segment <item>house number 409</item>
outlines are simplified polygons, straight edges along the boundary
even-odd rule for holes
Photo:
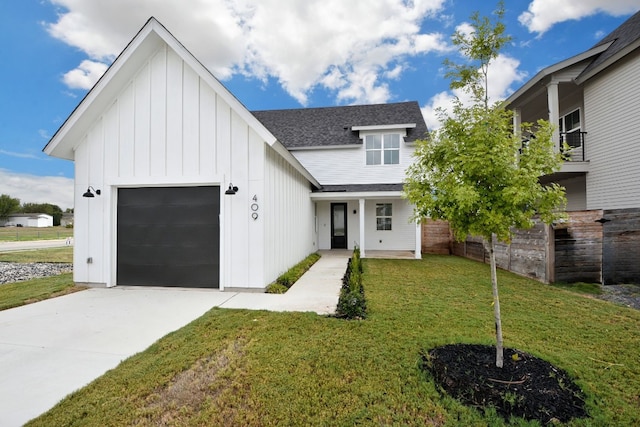
[[[259,206],[257,203],[258,200],[257,195],[254,195],[252,199],[254,203],[251,204],[251,212],[252,210],[251,218],[252,216],[253,220],[257,220],[258,218],[258,214],[257,212],[259,208]]]

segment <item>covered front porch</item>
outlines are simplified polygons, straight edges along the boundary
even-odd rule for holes
[[[313,192],[311,197],[315,204],[316,231],[319,250],[352,250],[359,246],[362,258],[383,256],[396,258],[401,253],[403,258],[410,254],[411,258],[421,259],[421,225],[411,220],[413,208],[402,196],[402,184],[379,184],[370,186],[357,185],[324,187],[322,191]]]

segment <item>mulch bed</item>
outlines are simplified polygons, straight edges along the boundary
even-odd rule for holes
[[[480,409],[494,407],[496,412],[508,420],[510,416],[521,417],[528,420],[537,420],[545,424],[556,422],[566,422],[573,418],[583,418],[588,416],[585,408],[584,395],[580,389],[564,371],[543,360],[518,350],[505,348],[503,368],[496,368],[495,363],[495,346],[467,344],[452,344],[435,348],[422,355],[422,368],[432,375],[437,385],[444,391],[463,403]]]

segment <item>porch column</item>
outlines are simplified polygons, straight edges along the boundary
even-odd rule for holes
[[[514,134],[518,135],[521,131],[521,109],[517,108],[516,107],[513,111],[513,126]]]
[[[547,85],[548,108],[549,110],[549,120],[553,128],[552,138],[556,148],[556,152],[560,152],[560,138],[558,126],[559,120],[559,99],[558,82],[552,82]]]
[[[415,247],[415,259],[421,259],[421,245],[422,227],[421,220],[417,219],[419,220],[416,220],[416,226]]]
[[[359,201],[359,222],[360,244],[360,254],[361,258],[365,258],[365,199],[360,198]]]

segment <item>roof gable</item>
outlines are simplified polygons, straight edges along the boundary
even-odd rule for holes
[[[159,21],[151,17],[116,59],[70,115],[43,149],[46,154],[70,160],[74,160],[74,150],[89,126],[106,110],[117,94],[134,76],[145,61],[164,44],[168,45],[182,59],[230,105],[232,109],[256,131],[265,142],[272,146],[277,145],[277,140],[246,108],[243,104],[216,79],[207,68],[198,61]]]
[[[407,131],[405,141],[411,142],[424,137],[428,130],[417,101],[398,103],[298,109],[256,111],[252,112],[277,138],[287,149],[305,148],[332,147],[361,144],[359,136],[359,130],[370,128],[384,129],[386,125],[390,129],[401,127]]]
[[[589,78],[618,60],[623,56],[640,47],[640,12],[637,12],[594,46],[594,48],[600,46],[609,44],[607,49],[590,63],[576,81],[581,82]]]

